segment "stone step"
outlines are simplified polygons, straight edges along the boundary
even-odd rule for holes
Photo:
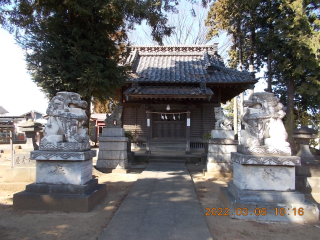
[[[171,158],[173,159],[167,158],[160,159],[156,158],[158,159],[149,159],[148,163],[149,161],[149,163],[154,162],[163,162],[178,163],[186,163],[186,160]]]
[[[150,151],[162,151],[175,152],[179,152],[186,151],[186,147],[179,147],[181,148],[173,147],[150,147]]]
[[[185,151],[186,149],[186,143],[155,143],[151,143],[150,146],[150,150],[153,151]]]
[[[182,151],[151,151],[151,154],[147,154],[144,152],[135,152],[134,159],[137,162],[149,162],[150,159],[166,159],[167,161],[176,160],[181,160],[185,162],[192,162],[196,163],[201,161],[201,154],[186,154],[185,149]]]

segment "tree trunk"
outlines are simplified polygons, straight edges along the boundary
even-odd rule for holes
[[[271,81],[271,52],[269,52],[268,55],[268,84],[267,91],[271,93],[272,92]]]
[[[250,13],[251,17],[250,36],[250,48],[249,65],[249,72],[254,72],[254,61],[255,43],[255,14],[252,10]]]
[[[255,28],[253,27],[251,27],[250,44],[250,48],[249,65],[249,72],[254,72],[254,52],[255,36]]]
[[[286,118],[285,125],[288,135],[288,141],[290,144],[292,152],[292,154],[295,154],[296,152],[295,143],[293,137],[292,138],[294,127],[294,113],[293,115],[294,109],[294,77],[292,76],[291,75],[288,82],[287,91],[287,101]]]
[[[272,82],[271,65],[271,60],[272,50],[270,46],[269,47],[268,54],[267,58],[268,56],[268,84],[267,91],[271,93],[272,91],[271,80]],[[273,32],[271,26],[269,25],[268,31],[269,33],[269,37],[271,36]],[[269,13],[271,13],[271,3],[269,3]]]
[[[88,118],[86,124],[86,125],[88,128],[88,133],[90,137],[90,126],[91,110],[91,97],[85,97],[84,99],[88,104],[86,109],[86,113]]]
[[[239,41],[238,45],[239,44],[238,46],[239,50],[239,70],[242,71],[243,69],[243,60],[242,45],[241,27],[240,19],[239,21],[238,19],[237,34],[239,39],[238,43]]]

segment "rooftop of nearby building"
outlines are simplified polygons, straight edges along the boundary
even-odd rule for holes
[[[1,106],[0,107],[0,115],[5,115],[3,114],[10,113],[8,111]]]

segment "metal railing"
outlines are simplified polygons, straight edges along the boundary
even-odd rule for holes
[[[204,149],[205,147],[205,143],[201,142],[190,142],[190,149]]]

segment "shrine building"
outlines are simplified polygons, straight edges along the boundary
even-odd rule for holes
[[[212,45],[187,45],[165,46],[131,46],[131,51],[124,64],[131,66],[130,76],[121,90],[120,102],[123,107],[122,123],[126,131],[131,131],[138,147],[145,148],[147,153],[151,151],[161,151],[161,147],[165,147],[166,150],[171,149],[175,151],[185,151],[189,153],[194,149],[203,148],[203,136],[215,128],[214,108],[233,98],[247,89],[252,89],[257,81],[253,73],[243,72],[225,67],[221,58],[217,53],[217,43]]]

